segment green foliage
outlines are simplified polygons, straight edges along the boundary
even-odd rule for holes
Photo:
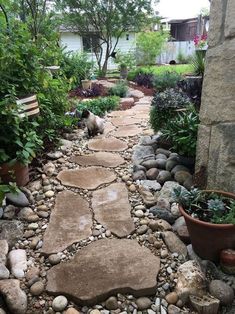
[[[198,114],[191,105],[187,110],[177,114],[174,118],[169,120],[164,128],[161,130],[165,138],[171,141],[172,145],[172,149],[180,154],[185,156],[194,157],[196,154],[197,132],[198,132],[199,118]]]
[[[73,88],[74,88],[81,84],[81,80],[88,79],[90,78],[93,67],[94,66],[92,62],[88,60],[88,55],[84,53],[64,53],[63,55],[63,59],[61,65],[61,69],[66,77],[69,81],[72,89]]]
[[[195,218],[217,224],[235,224],[235,200],[224,196],[215,192],[209,193],[205,191],[201,191],[198,189],[193,189],[190,191],[186,190],[184,187],[180,186],[173,190],[173,195],[174,201],[180,204],[188,214]]]
[[[19,109],[16,104],[13,98],[9,98],[11,99],[6,99],[0,102],[0,140],[1,144],[0,155],[0,164],[7,162],[14,163],[18,161],[23,164],[28,164],[35,156],[36,151],[42,147],[42,142],[40,138],[35,131],[35,130],[38,125],[36,122],[31,122],[26,118],[23,119],[19,117]]]
[[[19,193],[20,190],[18,188],[15,183],[10,182],[8,185],[3,184],[2,185],[0,181],[0,207],[1,207],[6,194],[8,193],[12,193],[16,194]]]
[[[157,32],[151,32],[147,31],[149,32],[142,32],[138,34],[137,39],[137,63],[140,64],[147,65],[151,65],[156,63],[156,57],[161,53],[164,48],[164,44],[165,44],[169,36],[168,32],[159,31]]]
[[[90,33],[91,28],[99,41],[93,48],[99,69],[99,73],[106,74],[108,61],[114,51],[116,50],[119,40],[124,33],[133,29],[136,33],[144,28],[146,25],[150,23],[151,17],[153,15],[152,0],[136,0],[134,1],[118,0],[109,1],[105,0],[96,1],[92,0],[81,1],[67,0],[57,0],[56,2],[58,3],[64,15],[64,23],[77,29],[78,33],[81,35]]]
[[[77,105],[77,109],[80,113],[81,112],[85,109],[89,110],[90,111],[94,114],[102,117],[103,116],[104,116],[106,112],[113,110],[117,108],[119,104],[119,97],[115,96],[109,96],[111,97],[106,97],[98,98],[93,100],[82,102]]]
[[[168,72],[168,71],[161,74],[153,76],[153,85],[159,93],[167,89],[168,88],[172,88],[176,87],[178,82],[180,81],[182,77],[178,73],[174,72]]]
[[[114,61],[117,65],[118,63],[119,69],[125,68],[129,70],[135,67],[136,63],[135,54],[134,56],[133,52],[129,51],[125,53],[123,53],[119,50],[117,53],[116,58],[115,57]]]
[[[191,62],[192,58],[191,56],[187,56],[180,50],[177,56],[177,61],[181,64],[187,64]]]
[[[120,81],[116,83],[115,86],[111,87],[108,91],[109,95],[112,95],[121,97],[125,97],[127,95],[128,87],[125,81]]]
[[[205,67],[205,58],[204,51],[197,51],[192,60],[192,64],[193,72],[195,75],[204,75]]]
[[[175,110],[184,108],[190,105],[190,101],[188,97],[180,91],[172,89],[166,89],[165,91],[160,93],[156,93],[152,101],[152,107],[150,113],[150,123],[155,132],[159,131],[167,122],[175,116],[177,112],[178,111]]]

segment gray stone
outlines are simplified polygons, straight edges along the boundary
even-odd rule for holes
[[[156,290],[156,280],[160,267],[160,259],[152,254],[149,249],[142,247],[134,240],[120,239],[105,239],[94,242],[78,251],[75,255],[73,259],[66,263],[61,263],[50,269],[47,273],[47,277],[48,281],[46,290],[50,293],[55,294],[64,294],[78,303],[87,304],[96,304],[119,292],[123,294],[129,293],[139,296],[154,294]]]
[[[178,162],[174,160],[167,160],[166,163],[166,170],[168,171],[172,171],[172,169],[178,165]]]
[[[162,233],[162,236],[165,243],[169,250],[173,253],[177,253],[185,257],[187,256],[187,248],[185,244],[171,231],[166,231]]]
[[[147,232],[148,228],[148,226],[147,225],[143,225],[139,227],[136,232],[137,232],[137,234],[141,235]]]
[[[56,169],[54,164],[51,162],[46,163],[43,167],[43,172],[48,176],[52,176],[54,174]]]
[[[176,165],[171,171],[172,175],[173,175],[177,174],[175,173],[181,171],[185,171],[190,173],[189,169],[186,167],[182,165]]]
[[[159,173],[159,170],[155,168],[150,168],[152,169],[149,169],[146,173],[147,178],[150,180],[155,180],[157,177]]]
[[[98,190],[93,193],[92,203],[92,207],[95,215],[95,219],[114,234],[119,237],[124,237],[128,235],[133,232],[135,228],[134,223],[132,219],[130,214],[131,208],[128,198],[128,191],[124,183],[114,183],[105,188]]]
[[[58,296],[53,300],[52,305],[53,310],[57,312],[59,311],[60,312],[62,311],[67,307],[68,301],[66,297],[62,295],[61,295],[59,296]]]
[[[62,157],[63,157],[63,153],[59,151],[55,151],[57,152],[48,153],[47,156],[51,159],[56,160]]]
[[[141,162],[143,158],[144,157],[148,155],[153,155],[154,157],[154,150],[152,146],[146,146],[138,145],[134,147],[133,152],[132,161],[137,164]]]
[[[184,226],[186,226],[185,218],[183,216],[179,216],[181,217],[177,218],[172,226],[173,230],[176,231],[179,227]]]
[[[156,200],[152,193],[148,190],[144,189],[146,188],[141,187],[140,186],[139,191],[143,200],[143,202],[148,208],[156,204]]]
[[[0,292],[3,296],[8,308],[11,312],[11,313],[18,314],[25,314],[27,310],[27,297],[25,293],[20,287],[20,282],[19,280],[11,279],[8,279],[4,280],[0,280]]]
[[[159,156],[156,160],[156,167],[160,169],[165,169],[166,167],[166,159],[162,159],[162,157],[160,160]]]
[[[10,275],[10,273],[6,266],[4,264],[0,264],[0,280],[4,279],[8,279]]]
[[[119,305],[118,304],[117,298],[115,297],[111,297],[107,299],[105,303],[105,307],[109,310],[114,310],[118,309]]]
[[[156,154],[156,159],[160,159],[167,160],[167,159],[166,155],[159,153],[160,154]]]
[[[156,155],[161,154],[166,155],[164,156],[169,157],[171,153],[170,151],[162,148],[157,148],[159,149],[156,149],[155,153]]]
[[[159,191],[161,189],[161,185],[158,182],[150,180],[140,180],[139,183],[143,188],[147,190],[150,189],[148,190]]]
[[[60,263],[61,259],[59,255],[57,254],[51,254],[48,258],[49,261],[51,265],[56,265],[56,264]]]
[[[145,297],[140,297],[142,298],[138,298],[136,301],[136,304],[138,308],[138,310],[145,310],[151,307],[152,302],[149,298]]]
[[[11,271],[12,274],[17,278],[21,278],[25,277],[25,272],[27,269],[27,262],[26,251],[22,249],[15,249],[17,250],[12,250],[8,255],[9,263]]]
[[[228,305],[233,303],[234,299],[234,292],[232,288],[227,284],[224,282],[220,280],[214,280],[210,282],[209,289],[210,294],[219,300],[220,300],[221,304],[224,305]]]
[[[147,160],[141,163],[143,164],[140,164],[146,168],[146,169],[157,168],[157,161],[154,159],[149,159],[151,160]]]
[[[174,223],[176,218],[171,213],[171,212],[166,209],[160,208],[159,208],[156,206],[150,208],[150,213],[151,213],[155,216],[160,219],[162,219],[166,221],[170,224],[173,224]]]
[[[164,184],[167,180],[168,181],[172,180],[171,173],[169,171],[163,170],[161,172],[160,170],[159,176],[158,174],[157,180],[160,184]]]
[[[23,192],[19,191],[18,193],[7,193],[6,196],[7,201],[12,204],[16,206],[23,207],[25,207],[29,205],[29,202],[27,198]]]
[[[38,296],[42,294],[44,290],[45,286],[44,288],[44,285],[42,281],[38,281],[34,283],[30,288],[30,293],[34,296]]]
[[[167,181],[169,182],[165,182],[161,190],[158,194],[157,196],[157,200],[167,199],[170,203],[174,202],[173,193],[174,188],[176,188],[180,185],[176,182],[172,181]]]
[[[28,218],[31,216],[36,214],[35,213],[30,207],[25,207],[21,209],[18,215],[18,218],[23,220],[30,221],[32,221]]]
[[[4,264],[4,265],[6,264],[7,256],[9,248],[8,244],[6,240],[0,240],[0,264]]]
[[[189,172],[185,171],[178,171],[176,172],[174,177],[177,182],[182,185],[183,185],[186,180],[191,179],[192,179],[192,175]]]
[[[141,170],[137,170],[139,171],[134,172],[132,176],[132,177],[134,181],[139,180],[145,180],[146,178],[146,176],[145,171]]]
[[[55,207],[52,211],[49,224],[44,235],[42,250],[43,254],[50,254],[59,252],[63,250],[72,244],[88,237],[91,235],[92,218],[88,202],[78,195],[70,191],[63,191],[57,195]]]
[[[4,210],[3,217],[5,219],[13,219],[15,216],[17,208],[13,205],[9,205],[7,206],[6,206]]]
[[[7,241],[10,248],[13,247],[18,240],[22,239],[23,236],[24,226],[20,221],[13,220],[15,221],[1,221],[0,219],[0,240],[5,240]]]

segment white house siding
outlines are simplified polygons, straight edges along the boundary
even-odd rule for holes
[[[194,54],[195,50],[195,46],[193,41],[174,41],[170,42],[167,42],[166,46],[164,50],[161,54],[157,59],[157,63],[159,63],[163,64],[164,63],[168,63],[172,60],[173,60],[177,61],[177,57],[180,51],[181,52],[182,52],[184,56],[190,56]]]
[[[65,51],[72,52],[83,52],[83,50],[82,37],[75,33],[69,32],[62,32],[60,35],[60,41],[62,46],[65,47]],[[126,53],[124,52],[134,51],[136,47],[136,34],[134,33],[125,33],[119,40],[116,50],[121,50],[119,51]],[[118,68],[117,67],[117,63],[116,65],[110,57],[108,64],[108,68],[109,70]],[[91,59],[96,60],[95,55],[89,54],[90,58]],[[127,34],[129,34],[129,40],[125,39],[127,38]],[[113,38],[113,43],[114,45],[115,41]]]

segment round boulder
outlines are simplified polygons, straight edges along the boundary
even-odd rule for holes
[[[178,171],[176,172],[174,177],[177,182],[182,185],[182,183],[183,185],[185,181],[189,179],[192,179],[192,175],[189,172],[185,171]]]
[[[161,158],[157,158],[159,159],[156,159],[156,162],[157,168],[161,169],[165,169],[166,167],[166,159]]]
[[[232,303],[234,299],[234,292],[232,288],[227,284],[224,282],[220,280],[212,280],[209,286],[209,290],[210,294],[219,300],[220,300],[221,304],[224,305],[228,305]]]
[[[159,173],[159,170],[156,168],[153,168],[149,169],[146,173],[147,178],[150,180],[155,180],[157,177]]]
[[[165,183],[166,181],[170,181],[172,179],[171,174],[169,171],[162,170],[162,172],[161,170],[157,178],[157,181],[161,184]]]

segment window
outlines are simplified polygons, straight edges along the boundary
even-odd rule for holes
[[[83,45],[83,51],[89,53],[93,52],[91,51],[96,51],[99,47],[99,38],[94,34],[95,35],[90,35],[84,36],[82,37]]]

